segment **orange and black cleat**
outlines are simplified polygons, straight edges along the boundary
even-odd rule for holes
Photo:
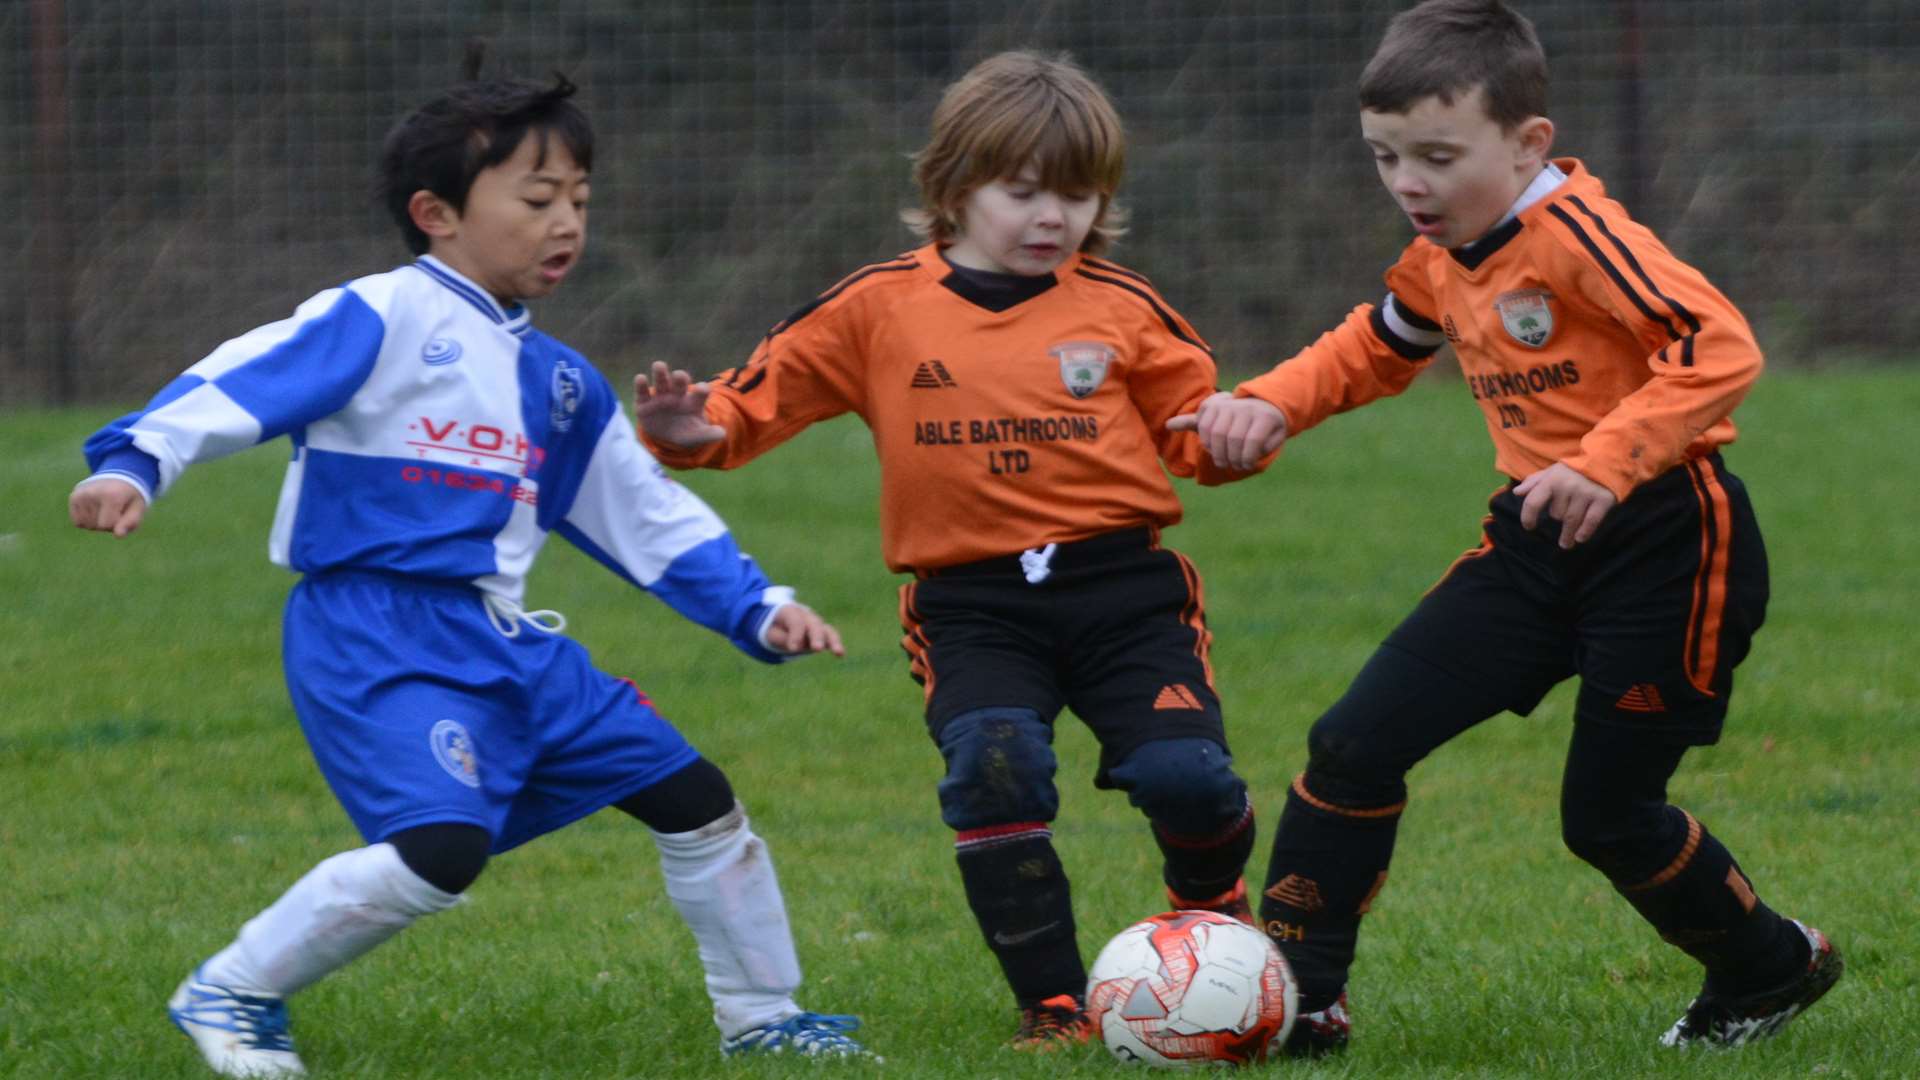
[[[1016,1051],[1048,1053],[1080,1046],[1091,1041],[1095,1028],[1081,1001],[1071,994],[1060,994],[1022,1008],[1019,1030],[1008,1045]]]

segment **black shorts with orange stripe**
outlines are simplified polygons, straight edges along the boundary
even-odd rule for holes
[[[947,721],[976,709],[994,707],[1030,708],[1050,725],[1064,706],[1089,726],[1101,746],[1099,786],[1106,786],[1105,773],[1139,745],[1162,738],[1203,737],[1227,746],[1219,701],[1213,684],[1201,581],[1191,562],[1178,552],[1159,547],[1153,530],[1142,527],[1056,546],[1041,580],[1031,583],[1018,555],[991,559],[938,570],[902,586],[900,614],[912,677],[924,687],[928,729],[936,740]]]
[[[1521,501],[1508,485],[1492,498],[1482,546],[1461,556],[1388,639],[1382,655],[1403,654],[1422,662],[1423,677],[1457,689],[1428,701],[1451,701],[1454,713],[1428,728],[1439,739],[1503,709],[1528,714],[1553,686],[1573,675],[1581,678],[1576,720],[1628,728],[1697,746],[1717,742],[1733,687],[1733,674],[1765,618],[1769,576],[1764,545],[1744,485],[1726,469],[1718,453],[1685,462],[1635,490],[1628,500],[1614,508],[1591,539],[1569,551],[1558,548],[1561,524],[1544,516],[1531,533],[1520,526]],[[1368,664],[1363,679],[1418,682],[1390,664]]]

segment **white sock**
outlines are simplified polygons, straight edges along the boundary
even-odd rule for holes
[[[318,864],[269,907],[244,925],[235,941],[206,962],[201,968],[201,980],[249,994],[286,997],[382,943],[421,916],[448,909],[461,901],[459,896],[435,888],[408,869],[392,844],[383,843],[335,855]]]
[[[801,977],[786,911],[766,845],[751,830],[743,807],[737,802],[729,813],[697,831],[670,834],[654,833],[669,896],[695,937],[718,1027],[726,1038],[801,1012],[792,997]]]

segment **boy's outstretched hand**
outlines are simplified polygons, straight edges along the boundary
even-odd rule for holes
[[[705,420],[705,405],[711,389],[704,383],[696,383],[685,370],[670,370],[667,364],[655,361],[651,366],[651,378],[645,374],[637,375],[634,382],[636,422],[642,431],[654,441],[686,449],[692,449],[720,441],[726,437],[726,430]]]
[[[838,657],[845,657],[844,645],[837,630],[804,604],[788,603],[777,609],[767,631],[767,639],[772,648],[788,655],[799,655],[827,651]]]
[[[1617,501],[1612,491],[1562,463],[1555,464],[1528,477],[1515,487],[1514,493],[1522,498],[1521,523],[1526,530],[1534,529],[1543,510],[1552,518],[1563,523],[1558,547],[1568,549],[1591,538]]]
[[[1218,467],[1243,472],[1254,470],[1261,460],[1278,450],[1287,437],[1285,416],[1278,408],[1258,398],[1246,397],[1237,398],[1229,392],[1217,392],[1203,401],[1195,413],[1174,416],[1165,425],[1171,431],[1193,430]]]
[[[83,483],[74,489],[69,498],[69,512],[72,523],[80,528],[95,531],[110,531],[117,537],[124,538],[136,529],[143,519],[148,504],[137,488],[122,480],[106,478]]]

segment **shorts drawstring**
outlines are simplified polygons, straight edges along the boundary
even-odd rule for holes
[[[520,632],[520,623],[525,623],[547,634],[558,634],[566,628],[566,618],[559,612],[547,609],[528,611],[517,602],[504,596],[489,592],[482,592],[483,604],[494,627],[504,638],[515,638]]]
[[[1026,581],[1030,584],[1040,584],[1051,574],[1050,562],[1058,548],[1058,543],[1048,543],[1043,548],[1027,549],[1018,558]]]

